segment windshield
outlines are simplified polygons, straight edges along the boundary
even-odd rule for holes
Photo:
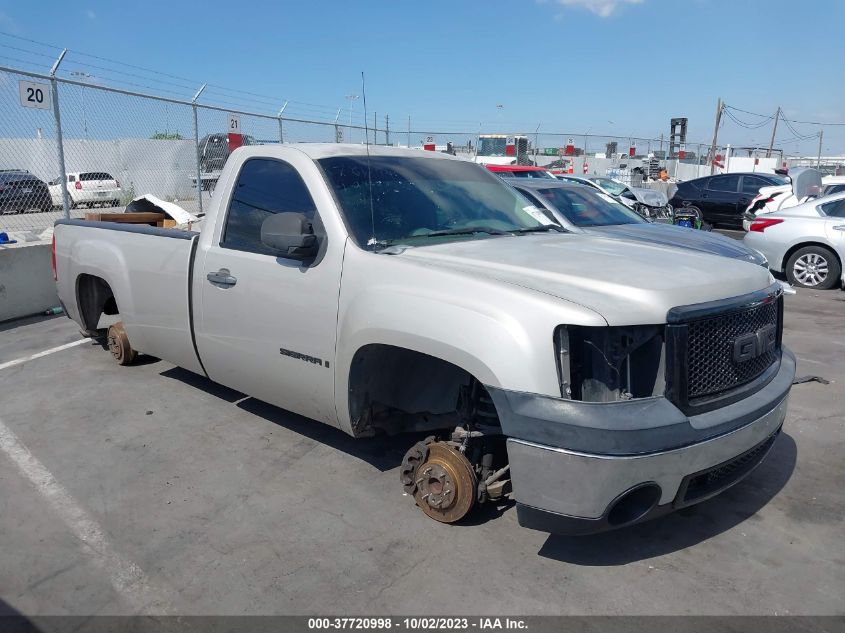
[[[506,150],[506,138],[480,138],[478,145],[478,156],[505,156]]]
[[[772,186],[781,186],[790,184],[791,180],[788,176],[773,175],[767,174],[766,177],[768,180],[772,182]]]
[[[342,156],[318,160],[326,174],[329,185],[335,193],[352,236],[361,247],[371,246],[376,247],[399,243],[411,245],[438,244],[445,239],[471,239],[506,233],[548,230],[549,220],[524,197],[484,168],[473,163],[461,161],[387,156],[372,156],[368,162],[367,156]]]
[[[626,189],[626,185],[609,178],[604,178],[598,177],[589,179],[600,186],[612,195],[619,195]]]
[[[640,224],[648,222],[637,214],[607,195],[585,187],[581,188],[556,187],[547,189],[536,190],[538,194],[544,198],[570,222],[579,227],[590,227],[629,224]]]

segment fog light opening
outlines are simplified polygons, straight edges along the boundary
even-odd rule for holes
[[[646,483],[638,486],[621,495],[612,505],[607,515],[607,520],[610,525],[616,527],[636,521],[644,516],[656,506],[660,498],[661,490],[657,484],[651,483]]]

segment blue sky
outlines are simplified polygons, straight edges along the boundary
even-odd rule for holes
[[[47,0],[0,0],[0,32],[72,49],[65,66],[94,74],[97,81],[119,85],[129,83],[190,97],[191,86],[203,83],[290,100],[289,113],[329,118],[339,106],[348,121],[346,94],[361,94],[360,71],[366,71],[368,110],[390,115],[395,127],[403,128],[411,115],[414,129],[453,130],[525,131],[585,132],[653,137],[668,132],[670,116],[688,116],[690,141],[710,141],[717,96],[737,108],[772,114],[780,104],[789,119],[843,123],[845,97],[840,44],[845,20],[845,0],[538,0],[427,0],[423,2],[279,2],[237,3],[230,0],[117,2],[82,0],[70,3]],[[48,67],[53,49],[0,35],[0,64]],[[206,100],[262,111],[274,111],[274,99],[209,89]],[[727,119],[720,134],[726,142],[768,144],[771,126],[749,131]],[[825,128],[824,153],[845,153],[845,126]],[[177,80],[73,53],[77,51],[174,75]],[[817,140],[786,143],[788,151],[816,152]],[[800,134],[816,134],[817,126],[793,124]],[[778,140],[795,136],[781,123]],[[751,123],[761,120],[736,112],[739,119]],[[360,99],[354,104],[356,121],[362,108]]]

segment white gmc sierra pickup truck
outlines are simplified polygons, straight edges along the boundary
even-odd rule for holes
[[[442,154],[392,148],[317,144],[247,147],[236,150],[225,165],[200,232],[63,219],[54,228],[54,257],[59,295],[67,313],[88,336],[105,336],[104,315],[114,315],[106,336],[117,361],[130,363],[138,351],[158,357],[232,388],[359,437],[406,432],[419,433],[400,466],[401,483],[426,515],[443,522],[459,521],[478,503],[513,496],[521,525],[556,533],[588,533],[629,525],[707,499],[737,482],[764,459],[782,426],[795,369],[795,358],[781,344],[783,304],[780,287],[761,266],[699,252],[568,232],[553,225],[519,193],[480,166]]]

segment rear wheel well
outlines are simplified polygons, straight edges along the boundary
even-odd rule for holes
[[[96,330],[102,315],[115,315],[120,313],[112,290],[105,280],[96,276],[82,273],[77,279],[76,289],[77,303],[81,320],[85,329],[91,331]]]
[[[445,360],[409,349],[383,344],[369,344],[356,351],[351,365],[348,387],[349,408],[353,431],[356,436],[364,436],[384,432],[390,434],[445,429],[472,422],[478,411],[477,397],[472,394],[487,393],[480,382],[469,372]],[[488,396],[485,402],[488,409],[483,422],[499,426],[495,410]]]
[[[793,246],[784,254],[782,265],[784,273],[787,274],[787,264],[794,253],[803,248],[813,246],[825,249],[832,254],[839,264],[841,269],[843,263],[835,249],[825,243],[817,242],[804,242]]]

